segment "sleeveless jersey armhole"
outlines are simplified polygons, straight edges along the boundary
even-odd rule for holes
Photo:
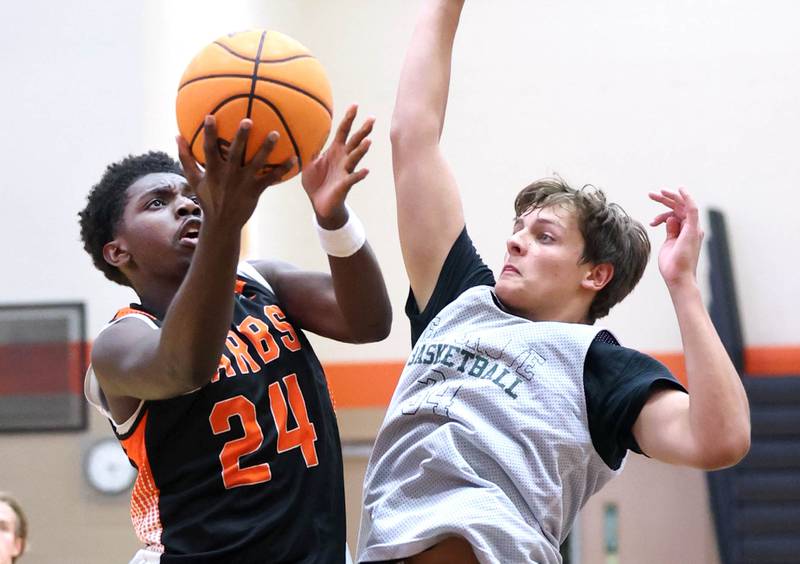
[[[275,292],[269,283],[259,271],[250,263],[246,261],[241,261],[237,268],[237,274],[250,279],[260,284],[266,288],[273,293]]]
[[[494,286],[495,282],[494,275],[482,259],[469,236],[466,225],[453,244],[443,264],[433,292],[424,309],[421,312],[410,287],[405,306],[405,313],[409,320],[411,328],[412,347],[428,325],[439,313],[443,309],[466,291],[477,286]]]
[[[84,384],[84,394],[88,402],[94,407],[111,422],[116,432],[120,435],[124,435],[128,433],[136,422],[144,406],[145,401],[141,399],[133,414],[123,422],[116,422],[111,414],[107,399],[100,385],[91,363],[87,369]],[[139,313],[129,312],[122,316],[113,320],[103,327],[98,335],[108,328],[124,319],[132,318],[137,319],[145,323],[153,329],[159,328],[148,316]]]

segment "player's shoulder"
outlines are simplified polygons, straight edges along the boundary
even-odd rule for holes
[[[632,348],[596,339],[590,346],[586,358],[586,365],[594,374],[611,374],[621,378],[634,377],[644,374],[659,375],[670,375],[668,368],[652,356]]]
[[[301,269],[289,262],[277,259],[259,259],[257,260],[243,261],[238,264],[237,271],[238,275],[254,281],[274,292],[280,286],[282,277],[287,273],[292,272],[297,272]]]
[[[134,344],[152,334],[153,331],[160,329],[152,317],[137,312],[115,317],[113,321],[101,330],[94,340],[91,353],[91,361],[94,366],[105,366],[112,363]]]

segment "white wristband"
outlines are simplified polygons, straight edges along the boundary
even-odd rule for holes
[[[314,215],[314,223],[316,227],[322,249],[329,255],[342,258],[351,256],[357,252],[363,246],[366,241],[366,235],[364,227],[359,218],[349,206],[345,204],[348,214],[348,221],[341,227],[334,230],[329,230],[325,229],[319,225]]]

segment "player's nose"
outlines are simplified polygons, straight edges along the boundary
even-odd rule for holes
[[[508,253],[513,256],[523,254],[527,248],[527,244],[522,240],[522,230],[520,230],[508,237],[506,244]]]
[[[201,209],[196,199],[184,196],[180,196],[178,200],[176,212],[179,217],[184,217],[188,215],[195,215],[199,216],[201,213]]]

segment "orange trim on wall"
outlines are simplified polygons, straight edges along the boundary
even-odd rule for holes
[[[687,385],[687,380],[683,353],[676,353],[660,352],[658,353],[647,353],[651,356],[666,366],[675,377],[685,386]]]
[[[324,364],[331,392],[337,408],[355,408],[386,407],[389,403],[405,362],[396,360],[364,363],[348,362],[334,362]],[[33,346],[37,354],[31,354],[31,345],[10,345],[0,346],[0,374],[7,373],[25,377],[0,379],[0,395],[27,393],[46,393],[55,385],[48,379],[43,380],[36,374],[46,375],[50,371],[43,366],[39,370],[29,363],[20,375],[20,363],[14,362],[15,354],[22,354],[24,358],[36,360],[36,365],[65,361],[61,355],[45,354],[42,349],[48,345]],[[775,377],[800,375],[800,346],[749,347],[745,351],[745,372],[754,377]],[[61,391],[65,387],[72,393],[81,393],[85,368],[79,365],[81,343],[72,343],[69,356],[74,364],[70,369],[68,382],[60,382],[55,386]],[[683,384],[687,383],[683,354],[672,352],[649,353],[665,365]],[[83,359],[89,360],[91,344],[86,342]]]
[[[46,342],[42,343],[14,343],[0,344],[0,395],[40,395],[70,393],[81,394],[83,390],[83,381],[86,368],[83,364],[89,360],[88,352],[80,342]]]
[[[794,346],[783,346],[781,347],[748,347],[744,353],[745,372],[749,375],[760,377],[784,376],[789,375],[800,375],[800,347]]]
[[[401,361],[384,361],[368,363],[327,363],[324,367],[330,390],[337,409],[344,408],[385,407],[389,404],[405,363]]]
[[[367,407],[380,408],[387,407],[405,363],[400,361],[378,361],[369,363],[328,363],[324,366],[332,396],[334,397],[337,409],[346,408],[362,408]],[[756,377],[800,376],[800,346],[793,347],[752,347],[745,350],[745,373]],[[659,352],[649,354],[661,362],[686,386],[687,380],[683,353]]]

